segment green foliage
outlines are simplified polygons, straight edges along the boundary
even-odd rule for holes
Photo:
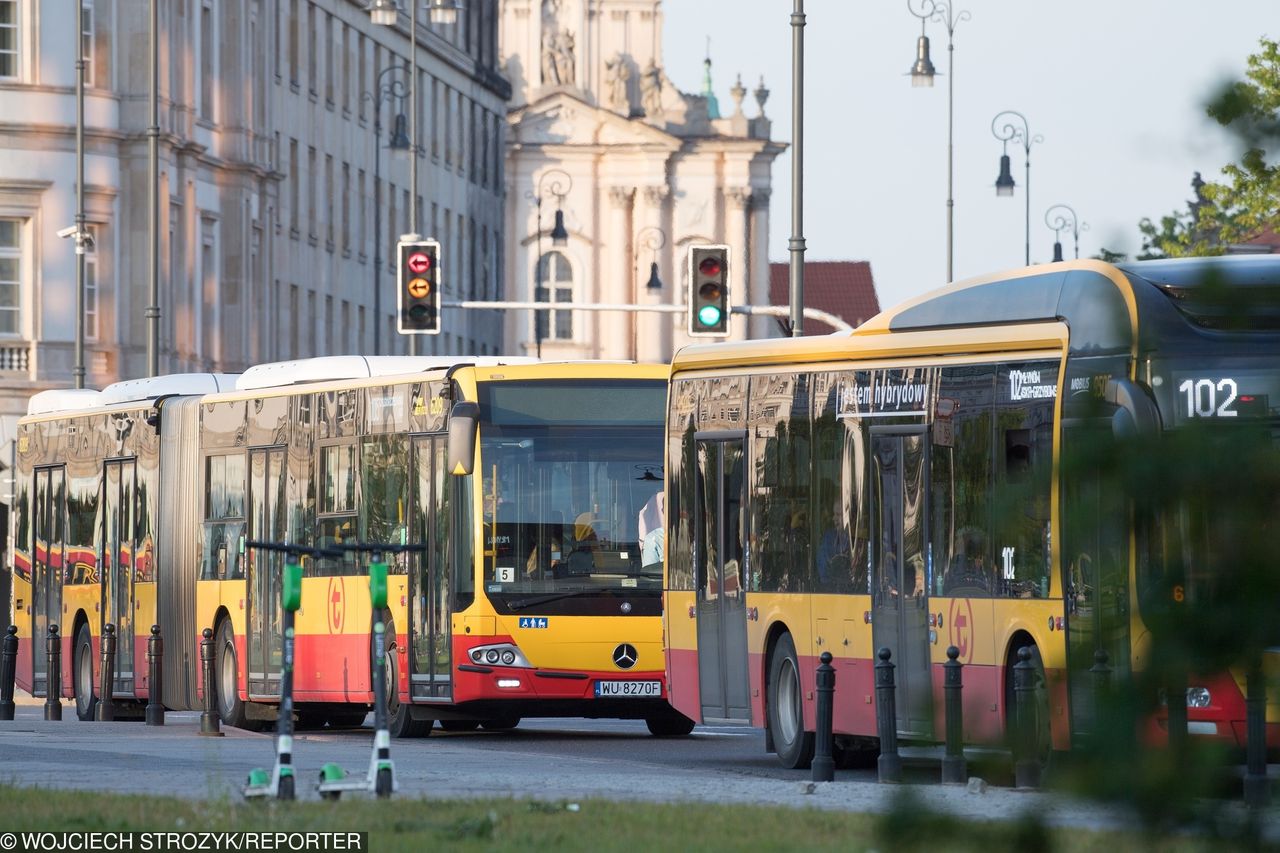
[[[1247,241],[1262,232],[1280,227],[1280,164],[1275,163],[1274,146],[1280,139],[1280,43],[1263,37],[1260,41],[1260,51],[1248,57],[1245,78],[1225,84],[1205,106],[1208,116],[1230,131],[1246,148],[1239,161],[1223,166],[1224,180],[1197,186],[1197,199],[1184,211],[1176,211],[1157,220],[1145,218],[1138,225],[1144,241],[1139,259],[1223,254],[1228,245]],[[1269,145],[1274,150],[1270,163],[1267,156]]]

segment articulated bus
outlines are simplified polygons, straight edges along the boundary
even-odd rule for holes
[[[424,547],[391,555],[387,612],[389,710],[393,735],[429,734],[435,720],[448,730],[515,727],[525,715],[642,718],[656,735],[688,734],[694,724],[667,704],[661,633],[661,563],[651,531],[661,531],[662,437],[667,367],[614,363],[539,363],[531,359],[349,357],[258,365],[238,376],[180,375],[121,383],[99,392],[47,392],[36,397],[19,428],[13,600],[20,640],[19,685],[40,696],[48,687],[44,634],[52,622],[62,626],[61,688],[87,720],[105,689],[126,709],[149,697],[145,651],[152,624],[159,625],[165,645],[163,703],[171,709],[199,708],[203,690],[198,643],[204,627],[214,630],[219,712],[231,725],[254,728],[275,717],[281,670],[280,557],[246,546],[251,540],[284,541],[323,547],[366,541]],[[358,725],[372,701],[370,628],[373,620],[365,560],[348,555],[304,562],[293,693],[300,725]],[[109,623],[119,636],[114,684],[102,685],[96,663],[103,629]]]
[[[1140,603],[1153,600],[1161,549],[1179,548],[1179,531],[1210,519],[1163,518],[1138,538],[1122,495],[1089,493],[1086,474],[1063,477],[1061,450],[1120,423],[1174,431],[1199,417],[1218,430],[1236,410],[1274,420],[1280,413],[1280,339],[1273,311],[1243,327],[1222,328],[1218,298],[1196,293],[1207,273],[1241,292],[1280,285],[1280,257],[1108,263],[1091,261],[1046,265],[951,285],[881,314],[854,331],[821,337],[688,346],[673,361],[668,407],[665,630],[672,705],[695,721],[758,725],[785,766],[804,767],[812,757],[815,723],[814,672],[823,651],[832,653],[836,672],[834,723],[838,743],[852,750],[875,748],[874,666],[878,649],[889,648],[897,675],[897,730],[904,739],[932,743],[943,739],[942,665],[954,645],[964,668],[964,736],[969,743],[1006,743],[1018,649],[1030,645],[1038,676],[1036,699],[1039,756],[1066,749],[1096,726],[1088,669],[1104,649],[1118,678],[1142,669],[1152,643]],[[1189,732],[1243,745],[1245,711],[1239,674],[1191,676]],[[1270,705],[1267,741],[1280,744],[1280,708]],[[1212,575],[1213,554],[1195,554],[1194,562]]]

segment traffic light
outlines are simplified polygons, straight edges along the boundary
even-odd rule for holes
[[[690,336],[726,336],[729,332],[730,303],[729,298],[729,247],[724,245],[699,245],[690,247],[689,262],[689,290],[687,295],[689,331]]]
[[[440,245],[436,240],[402,242],[397,243],[398,269],[398,306],[397,313],[398,331],[402,334],[438,334],[440,330]]]

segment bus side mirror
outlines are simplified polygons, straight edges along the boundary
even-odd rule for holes
[[[1159,434],[1162,429],[1160,414],[1153,399],[1140,385],[1126,378],[1108,380],[1104,392],[1104,400],[1118,407],[1112,418],[1113,433],[1116,438],[1153,437]]]
[[[448,456],[447,463],[450,474],[460,476],[472,474],[476,444],[476,431],[480,412],[478,404],[474,402],[461,401],[454,404],[449,417],[448,438]]]

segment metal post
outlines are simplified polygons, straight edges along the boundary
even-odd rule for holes
[[[381,251],[381,220],[383,188],[380,179],[380,160],[381,108],[383,99],[381,95],[381,75],[379,75],[378,91],[373,103],[375,115],[374,127],[375,141],[375,161],[374,182],[375,208],[374,237],[375,241],[374,262],[375,273],[374,294],[374,345],[373,350],[375,355],[380,355],[380,333],[382,320],[381,309],[381,295],[383,284],[381,277],[382,256]]]
[[[803,236],[803,32],[805,24],[802,0],[794,0],[793,12],[790,18],[793,38],[793,106],[792,191],[792,234],[788,246],[790,257],[790,309],[791,337],[803,336],[803,291],[805,242]]]
[[[114,677],[116,666],[116,646],[115,625],[107,622],[103,627],[103,633],[101,639],[100,700],[96,709],[95,720],[100,721],[114,721],[114,704],[113,700],[114,684]]]
[[[202,632],[202,640],[200,646],[200,655],[203,673],[204,691],[204,709],[201,715],[200,730],[199,734],[203,736],[222,736],[217,703],[217,687],[215,671],[215,649],[212,629],[206,627]]]
[[[1036,669],[1031,660],[1032,653],[1030,646],[1024,646],[1018,650],[1018,663],[1014,665],[1015,723],[1014,740],[1015,786],[1019,788],[1039,788],[1039,766],[1035,754],[1035,681]]]
[[[10,624],[7,629],[5,636],[0,644],[0,721],[13,721],[15,712],[14,691],[15,687],[16,663],[18,651],[17,626]]]
[[[534,301],[539,301],[542,290],[542,239],[541,216],[542,193],[540,188],[535,199],[536,203],[537,255],[535,262],[535,286]],[[535,326],[536,357],[541,358],[542,337],[542,328],[539,317],[536,313],[534,316]],[[547,322],[549,328],[550,320],[549,315]]]
[[[830,652],[824,651],[819,658],[821,662],[816,671],[816,688],[817,694],[816,717],[816,738],[815,755],[812,761],[812,781],[834,781],[833,742],[833,704],[836,673],[832,663],[833,658]]]
[[[84,11],[83,0],[72,0],[76,8],[75,19],[77,23],[75,42],[77,54],[76,69],[76,107],[77,113],[76,136],[76,155],[77,161],[75,234],[76,276],[75,310],[76,318],[74,353],[75,362],[73,370],[74,387],[78,389],[84,388],[86,372],[85,365],[85,290],[86,276],[85,253],[85,218],[84,195],[85,169],[84,131],[85,115],[85,69],[83,40],[84,24]]]
[[[1244,799],[1247,806],[1260,808],[1267,805],[1269,800],[1269,785],[1266,762],[1266,693],[1264,676],[1259,661],[1255,659],[1251,664],[1247,675],[1246,698],[1246,774],[1244,780]]]
[[[150,63],[151,85],[149,101],[151,123],[148,128],[149,146],[149,232],[150,263],[149,276],[150,302],[144,314],[148,322],[147,355],[149,376],[156,376],[159,372],[159,323],[160,319],[159,296],[160,255],[159,232],[159,137],[160,133],[158,96],[159,82],[159,25],[158,0],[150,0]]]
[[[420,0],[409,0],[410,14],[411,67],[409,88],[410,102],[410,136],[411,140],[410,157],[410,231],[415,234],[421,234],[418,227],[418,114],[417,92],[418,60],[417,12]],[[418,335],[412,333],[409,337],[409,355],[414,356],[418,354]]]
[[[146,652],[149,666],[148,681],[148,703],[145,709],[145,724],[151,726],[164,726],[164,709],[162,693],[163,686],[162,675],[163,643],[159,626],[152,624]]]
[[[46,701],[44,707],[44,720],[60,721],[62,717],[60,673],[61,675],[61,641],[57,624],[51,624],[48,628],[46,652],[47,656],[47,678]]]
[[[880,742],[880,753],[877,764],[878,781],[882,783],[896,783],[901,781],[902,764],[898,752],[896,734],[896,711],[894,674],[895,666],[891,661],[891,651],[885,646],[878,651],[879,662],[875,664],[875,681],[877,728]]]
[[[1029,139],[1028,139],[1025,146],[1026,157],[1025,162],[1025,190],[1024,194],[1025,198],[1025,265],[1030,266],[1030,210],[1031,206],[1030,195],[1030,161],[1029,157],[1031,146]]]
[[[965,783],[967,778],[966,761],[963,750],[962,664],[958,661],[959,651],[956,646],[949,646],[946,651],[947,661],[944,666],[945,738],[945,753],[942,760],[941,775],[943,783]]]

